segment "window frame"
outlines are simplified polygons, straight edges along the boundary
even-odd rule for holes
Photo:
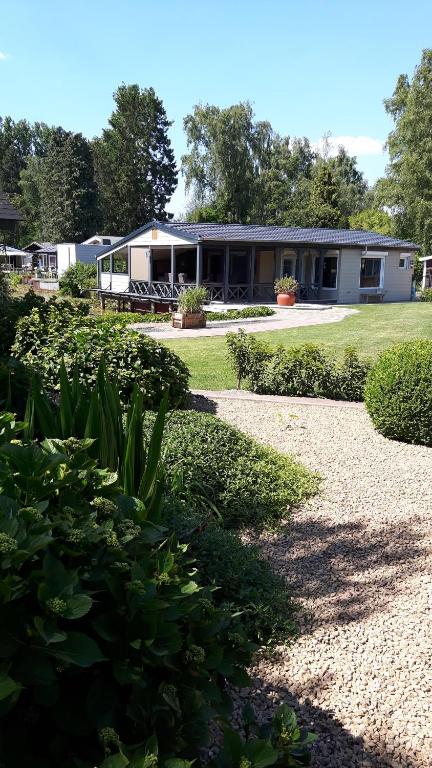
[[[362,252],[360,259],[359,280],[359,291],[373,291],[377,292],[383,290],[384,286],[385,278],[385,263],[386,257],[389,253],[379,252]],[[361,286],[362,268],[362,261],[367,259],[375,261],[380,260],[381,264],[380,267],[379,282],[378,286]]]
[[[123,246],[116,251],[111,254],[111,266],[112,274],[119,275],[129,275],[129,251],[128,246]],[[115,260],[119,255],[122,251],[125,251],[126,266],[126,270],[119,271],[114,269]]]
[[[408,271],[411,267],[411,254],[403,252],[402,251],[399,255],[399,269]],[[401,264],[402,259],[404,261],[404,265],[402,267]]]
[[[111,272],[111,268],[112,264],[111,255],[105,255],[107,256],[102,256],[100,260],[100,268],[101,274],[110,274]],[[110,269],[106,270],[103,268],[104,261],[106,261],[106,259],[109,263],[109,268]]]
[[[333,291],[338,290],[339,271],[340,257],[340,250],[329,250],[323,254],[322,275],[322,280],[324,277],[324,262],[325,258],[336,258],[337,262],[336,263],[336,272],[335,287],[327,287],[322,284],[321,286],[321,290],[326,291]]]

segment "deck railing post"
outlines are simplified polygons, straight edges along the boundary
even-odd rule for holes
[[[223,298],[224,302],[228,302],[229,282],[229,273],[230,251],[230,246],[226,244],[225,248],[224,261],[224,294]]]
[[[252,246],[251,250],[250,261],[249,289],[248,296],[249,302],[252,302],[254,297],[254,283],[255,273],[256,251],[256,246]]]
[[[171,298],[174,298],[174,283],[177,281],[175,280],[176,274],[176,267],[175,246],[171,244]]]
[[[197,287],[201,284],[202,280],[202,247],[201,245],[197,245],[196,262],[196,285]]]

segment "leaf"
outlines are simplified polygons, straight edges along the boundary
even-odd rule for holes
[[[101,764],[100,768],[124,768],[130,764],[128,758],[122,753],[118,753],[118,754],[107,757]]]
[[[76,632],[70,632],[64,642],[56,644],[53,648],[48,651],[52,655],[69,663],[75,664],[81,667],[89,667],[95,664],[106,660],[102,654],[98,646],[93,639],[82,633]]]
[[[189,581],[181,587],[181,593],[185,595],[190,595],[201,589],[196,582],[192,581]]]
[[[66,599],[67,605],[67,610],[64,616],[69,619],[75,619],[80,618],[89,612],[92,606],[93,602],[89,596],[84,594],[75,595],[70,598]]]
[[[60,396],[59,413],[62,438],[67,438],[74,435],[73,424],[73,413],[72,396],[73,386],[70,385],[66,369],[63,357],[62,359],[59,371],[60,389]]]
[[[22,686],[15,681],[5,673],[0,673],[0,700],[3,700],[7,698],[11,695],[20,691]]]
[[[250,759],[254,768],[267,768],[267,767],[275,764],[278,758],[278,753],[277,751],[268,740],[256,740],[247,745],[246,750],[248,758]]]

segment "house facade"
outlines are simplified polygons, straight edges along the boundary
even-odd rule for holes
[[[207,289],[210,300],[228,302],[274,302],[274,280],[279,276],[292,275],[299,281],[298,301],[339,303],[359,303],[373,301],[407,301],[411,299],[414,257],[419,248],[415,244],[371,232],[350,230],[311,229],[198,223],[163,223],[152,221],[102,251],[97,257],[98,271],[98,287],[101,298],[116,298],[133,302],[173,303],[187,286],[204,285]]]

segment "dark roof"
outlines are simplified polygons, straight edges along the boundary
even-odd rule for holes
[[[179,231],[200,241],[214,240],[250,242],[282,242],[298,244],[334,245],[343,246],[368,246],[392,248],[401,247],[418,250],[418,246],[411,242],[363,230],[289,227],[231,224],[171,222],[163,226],[171,230]]]
[[[237,242],[276,243],[284,244],[338,247],[358,247],[401,248],[418,251],[420,247],[411,242],[363,230],[312,228],[286,227],[255,225],[151,221],[145,225],[135,230],[114,244],[106,247],[100,255],[116,250],[150,228],[155,227],[195,243],[217,241]]]
[[[0,192],[0,220],[21,221],[22,217],[21,215],[14,207],[9,201],[8,196],[4,193]]]
[[[56,244],[49,242],[43,242],[33,241],[24,247],[24,251],[30,252],[34,252],[38,250],[42,250],[45,252],[47,248],[52,248],[56,249]]]

